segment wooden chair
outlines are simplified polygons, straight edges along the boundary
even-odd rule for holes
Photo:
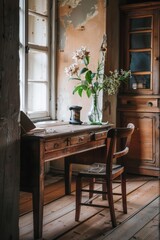
[[[89,165],[87,170],[80,171],[77,176],[76,181],[76,206],[75,221],[79,221],[81,205],[93,206],[98,207],[109,207],[111,216],[112,226],[115,227],[117,226],[114,207],[113,195],[115,194],[112,190],[112,183],[114,179],[120,178],[121,182],[121,188],[122,192],[116,195],[122,195],[123,211],[125,213],[127,213],[126,190],[125,164],[124,162],[126,155],[129,151],[129,147],[131,139],[132,134],[134,130],[134,125],[130,122],[127,127],[121,128],[113,128],[108,131],[106,143],[106,150],[105,163],[96,163]],[[108,199],[108,206],[106,205],[93,204],[94,197],[92,193],[102,194],[103,199]],[[82,178],[89,179],[89,189],[82,188]],[[86,202],[82,202],[82,192],[89,192],[89,197],[90,199]],[[102,190],[94,190],[94,183],[97,182],[98,179],[98,183],[102,184]],[[114,159],[119,159],[117,158],[121,158],[123,164],[119,165],[113,163]],[[121,149],[116,150],[118,145]],[[109,141],[109,146],[107,145]]]

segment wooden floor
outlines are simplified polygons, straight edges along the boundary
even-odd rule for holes
[[[79,222],[75,222],[74,218],[75,212],[75,183],[73,180],[72,189],[73,191],[71,195],[65,196],[64,193],[64,180],[62,176],[55,176],[47,175],[45,183],[45,200],[43,226],[43,236],[45,240],[56,240],[54,239],[63,240],[87,240],[127,240],[131,239],[132,240],[136,239],[141,240],[159,240],[159,218],[160,214],[159,205],[159,180],[155,178],[143,176],[136,176],[132,175],[128,176],[127,187],[127,195],[128,213],[123,215],[122,208],[122,204],[120,196],[115,196],[114,200],[115,202],[116,214],[118,225],[116,228],[112,229],[111,224],[109,210],[100,208],[82,206],[81,214]],[[33,240],[33,221],[31,195],[32,194],[20,192],[20,217],[19,222],[20,240]],[[118,192],[120,191],[120,187],[119,183],[114,183],[114,191]],[[102,201],[100,196],[96,201]]]

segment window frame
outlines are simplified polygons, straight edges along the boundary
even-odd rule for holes
[[[56,75],[56,46],[55,42],[56,22],[56,1],[51,0],[47,0],[48,18],[48,31],[47,36],[48,34],[48,40],[47,47],[42,47],[38,45],[30,43],[28,37],[28,17],[29,11],[28,4],[28,0],[20,0],[20,10],[22,11],[20,15],[20,71],[20,98],[21,108],[31,119],[35,121],[51,119],[56,119],[56,85],[55,81]],[[36,112],[28,113],[28,85],[29,81],[28,76],[28,49],[38,50],[44,52],[48,50],[48,55],[47,59],[48,63],[47,69],[48,81],[48,112]]]

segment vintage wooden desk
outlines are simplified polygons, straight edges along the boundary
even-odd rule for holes
[[[76,125],[66,124],[54,124],[53,126],[47,127],[45,131],[32,133],[32,134],[29,133],[21,137],[21,159],[20,182],[20,191],[32,192],[33,210],[34,236],[34,239],[42,239],[43,215],[44,191],[44,162],[50,161],[64,157],[72,156],[76,154],[80,154],[89,151],[101,148],[103,149],[105,145],[105,141],[107,134],[107,129],[111,127],[111,124],[103,125],[86,125],[88,124]],[[70,193],[70,182],[69,173],[66,173],[66,180],[65,178],[66,186],[66,194]]]

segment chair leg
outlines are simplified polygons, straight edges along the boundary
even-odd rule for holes
[[[125,213],[127,213],[127,207],[126,192],[126,179],[125,174],[124,172],[121,176],[121,183],[122,193],[122,197],[123,211]]]
[[[94,185],[95,179],[94,178],[90,178],[89,181],[89,190],[93,190],[94,189]],[[89,198],[92,198],[93,196],[93,192],[89,192]]]
[[[94,188],[95,178],[91,178],[89,181],[89,190],[94,190]],[[103,192],[107,192],[106,183],[104,183],[106,182],[102,183],[102,190]],[[105,200],[107,199],[106,194],[107,193],[102,193],[102,199]],[[89,194],[89,198],[92,198],[93,196],[93,192],[90,192]]]
[[[77,176],[76,183],[76,202],[75,217],[75,221],[79,221],[81,206],[82,193],[81,188],[82,188],[81,177],[79,176]]]
[[[117,226],[115,214],[114,204],[113,197],[112,186],[112,182],[111,180],[107,180],[107,189],[108,201],[110,212],[112,224],[113,227],[116,227]]]
[[[67,195],[71,194],[71,189],[72,175],[72,165],[69,160],[69,157],[64,159],[66,160],[64,161],[65,165],[65,195]]]
[[[106,183],[102,183],[102,190],[103,192],[107,192],[107,190]],[[102,199],[105,200],[107,199],[106,194],[107,193],[103,193],[102,195]]]

